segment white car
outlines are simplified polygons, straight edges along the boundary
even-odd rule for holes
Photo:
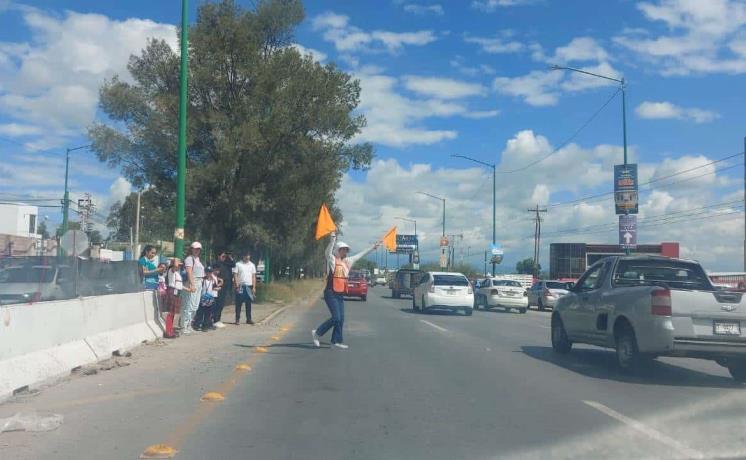
[[[526,313],[528,306],[528,300],[526,290],[518,281],[499,279],[488,279],[481,282],[475,298],[475,308],[481,306],[486,309],[497,307],[504,308],[506,312],[516,308],[520,313]]]
[[[413,298],[413,310],[425,312],[432,308],[438,309],[463,310],[468,317],[473,314],[474,294],[469,280],[462,273],[442,272],[425,272],[414,289]]]
[[[548,307],[553,308],[560,297],[568,294],[568,283],[560,281],[542,280],[538,280],[528,291],[528,306],[537,306],[539,310],[544,310]]]

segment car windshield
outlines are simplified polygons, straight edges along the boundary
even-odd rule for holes
[[[363,274],[359,272],[351,272],[348,278],[351,280],[359,280],[364,279],[364,274]]]
[[[433,284],[437,286],[468,286],[469,284],[468,280],[464,276],[460,275],[433,275],[434,280]]]
[[[567,288],[567,283],[559,282],[555,282],[549,281],[545,283],[546,288],[551,289],[559,289],[566,290]]]
[[[617,265],[613,280],[615,286],[645,285],[649,284],[660,285],[678,289],[701,290],[715,290],[700,265],[688,262],[662,259],[654,260],[620,260]]]
[[[492,284],[495,286],[520,287],[519,288],[523,286],[519,283],[520,282],[509,280],[497,280]]]

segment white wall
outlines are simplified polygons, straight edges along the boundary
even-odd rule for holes
[[[37,232],[39,222],[38,207],[19,204],[0,204],[0,234],[5,234],[17,236],[32,237],[40,238],[40,236]],[[29,232],[30,219],[32,215],[36,217],[36,225],[33,232]]]

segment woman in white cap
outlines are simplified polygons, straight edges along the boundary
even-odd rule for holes
[[[331,314],[331,318],[324,322],[316,329],[312,330],[312,339],[315,346],[320,348],[320,337],[333,327],[331,343],[336,348],[347,349],[348,345],[344,344],[343,339],[344,307],[344,294],[346,290],[347,279],[351,268],[355,262],[379,247],[378,243],[358,254],[348,257],[350,246],[343,242],[337,242],[336,233],[331,233],[331,239],[326,251],[327,269],[328,276],[326,288],[324,292],[324,299]]]
[[[187,256],[184,260],[184,265],[186,273],[185,287],[182,291],[183,295],[182,306],[182,311],[180,321],[183,334],[190,334],[193,330],[192,322],[195,314],[198,308],[202,292],[202,281],[205,275],[205,270],[200,258],[202,246],[200,242],[194,241],[190,246],[189,252]]]

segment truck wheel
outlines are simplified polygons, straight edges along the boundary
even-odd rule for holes
[[[394,290],[392,292],[392,297],[396,299],[398,299],[400,297],[398,291]]]
[[[427,307],[425,302],[425,298],[426,297],[422,296],[420,308],[420,311],[423,313],[427,313]]]
[[[419,308],[416,303],[416,299],[414,295],[412,299],[412,307],[413,311],[419,311]]]
[[[473,312],[473,308],[469,307],[468,307],[464,309],[464,312],[466,316],[472,316]]]
[[[623,325],[620,329],[616,336],[616,352],[617,364],[622,371],[629,373],[634,373],[640,370],[641,365],[643,361],[639,352],[634,332],[629,325]]]
[[[738,382],[742,383],[746,382],[746,362],[742,361],[737,361],[733,362],[728,362],[726,367],[727,367],[733,379]]]
[[[571,351],[572,343],[567,336],[563,323],[559,315],[553,315],[551,322],[551,336],[552,348],[556,353],[565,354],[569,353]]]
[[[519,311],[519,313],[524,314],[526,313],[527,309],[528,308],[520,308]]]

